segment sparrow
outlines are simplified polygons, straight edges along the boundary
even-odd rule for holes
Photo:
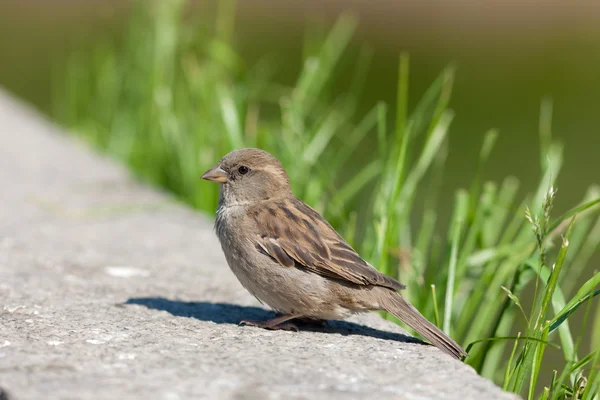
[[[218,164],[202,175],[202,179],[220,183],[220,193],[216,215],[215,229],[229,267],[243,286],[262,303],[281,314],[266,321],[242,320],[241,324],[269,329],[298,330],[291,320],[341,320],[353,314],[370,311],[388,311],[444,352],[457,359],[467,355],[464,349],[428,320],[398,292],[407,287],[379,271],[363,259],[318,212],[293,195],[287,173],[279,160],[261,149],[246,148],[233,151],[223,157]]]

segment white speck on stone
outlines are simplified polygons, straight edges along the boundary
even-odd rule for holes
[[[93,344],[95,345],[102,344],[106,343],[104,341],[92,339],[89,339],[85,341],[88,343]]]
[[[133,267],[127,266],[108,266],[104,268],[105,273],[109,275],[117,277],[126,278],[138,276],[146,277],[150,275],[149,271]]]
[[[5,340],[1,345],[0,343],[0,348],[6,347],[12,345],[10,344],[12,343],[7,340]]]
[[[65,281],[69,282],[70,283],[77,283],[81,281],[79,278],[74,275],[68,274],[64,276]]]
[[[47,344],[51,346],[57,346],[63,344],[64,342],[57,340],[50,340],[52,341],[48,341]]]
[[[13,313],[21,309],[23,309],[26,307],[18,305],[20,306],[17,306],[11,307],[5,306],[4,305],[3,310],[8,312],[9,313]]]
[[[136,358],[136,354],[132,353],[121,353],[117,355],[117,358],[120,360],[133,360]]]
[[[31,324],[34,322],[32,319],[26,319],[25,322]]]

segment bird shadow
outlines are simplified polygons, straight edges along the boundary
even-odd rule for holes
[[[274,313],[260,307],[244,306],[226,303],[196,302],[188,302],[168,299],[160,297],[129,298],[123,305],[137,304],[152,309],[166,311],[175,316],[193,318],[202,321],[211,321],[218,324],[238,324],[242,320],[265,320],[274,317]],[[348,321],[328,321],[321,326],[294,321],[300,330],[327,333],[335,333],[343,335],[356,335],[367,336],[379,339],[428,345],[417,338],[399,333],[384,331]]]

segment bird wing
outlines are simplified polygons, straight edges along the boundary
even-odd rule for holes
[[[263,203],[252,208],[248,215],[253,219],[259,232],[255,245],[258,251],[269,256],[284,267],[299,267],[330,278],[344,280],[360,285],[374,285],[386,287],[395,290],[405,289],[404,285],[381,273],[361,258],[355,250],[333,229],[329,223],[314,210],[303,202],[295,198],[288,198],[283,200]]]

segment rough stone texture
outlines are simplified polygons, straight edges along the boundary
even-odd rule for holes
[[[413,342],[399,327],[372,314],[355,317],[349,322],[335,322],[322,329],[306,329],[296,333],[237,326],[240,318],[265,318],[271,314],[241,287],[227,267],[208,218],[176,203],[172,198],[133,181],[122,167],[88,150],[0,91],[0,398],[23,399],[260,399],[376,398],[381,399],[514,399],[461,363],[453,360],[432,347]]]

